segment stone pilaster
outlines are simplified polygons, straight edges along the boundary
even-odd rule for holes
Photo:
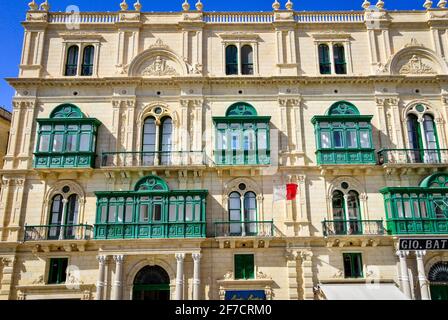
[[[286,256],[286,260],[288,280],[288,284],[289,300],[298,300],[299,298],[299,287],[298,278],[297,261],[299,257],[299,255],[297,251],[287,251]]]
[[[104,299],[105,279],[105,272],[106,266],[107,256],[99,256],[97,257],[99,264],[99,271],[96,289],[96,300],[102,300]]]
[[[397,251],[396,254],[399,258],[400,264],[400,273],[399,280],[400,278],[401,289],[406,296],[410,299],[412,298],[411,293],[411,288],[409,276],[408,272],[407,259],[408,254],[409,256],[409,251]]]
[[[176,299],[174,300],[183,300],[184,286],[184,265],[185,253],[177,253],[175,256],[177,262],[176,283]]]
[[[192,254],[192,257],[194,262],[193,283],[193,300],[200,300],[200,288],[201,280],[200,282],[201,276],[200,267],[200,263],[202,255],[199,253],[194,253],[196,254]]]
[[[430,296],[429,283],[426,277],[424,264],[423,259],[426,254],[426,251],[417,251],[415,252],[417,260],[418,277],[420,289],[421,299],[424,300],[431,300]]]
[[[115,264],[115,272],[114,287],[114,291],[113,300],[122,300],[123,280],[123,267],[124,255],[116,255],[112,258],[114,258]]]
[[[302,298],[305,300],[314,300],[314,292],[313,287],[314,289],[313,274],[313,264],[312,260],[313,256],[313,252],[309,250],[304,251],[300,252],[301,261],[302,277],[303,282],[302,286],[303,294]]]

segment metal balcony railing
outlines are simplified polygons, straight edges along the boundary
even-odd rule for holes
[[[273,221],[247,221],[243,222],[237,221],[228,221],[226,222],[214,222],[214,227],[215,237],[274,237],[274,226]]]
[[[205,154],[201,151],[164,151],[160,152],[106,152],[102,153],[101,162],[101,167],[136,167],[159,166],[177,166],[200,165],[205,165]]]
[[[333,220],[331,221],[327,220],[322,221],[323,227],[323,232],[324,236],[350,235],[385,235],[385,229],[382,220]]]
[[[25,226],[24,241],[32,241],[55,240],[88,240],[92,239],[93,231],[93,226],[89,225],[79,224],[81,225],[51,225],[29,226]]]
[[[444,149],[385,149],[379,151],[378,154],[379,163],[382,164],[448,164],[448,150]]]

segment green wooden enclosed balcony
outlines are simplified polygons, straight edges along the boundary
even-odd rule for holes
[[[47,168],[59,169],[62,168],[92,168],[95,166],[96,152],[96,140],[98,128],[101,124],[97,119],[92,118],[88,118],[82,113],[78,107],[70,104],[65,104],[59,106],[53,111],[48,119],[36,119],[39,125],[36,149],[34,156],[34,168],[40,169]]]
[[[214,233],[215,237],[274,237],[274,225],[273,221],[227,221],[225,222],[214,222]]]
[[[57,224],[53,225],[45,225],[29,226],[25,226],[24,241],[33,241],[56,240],[90,240],[93,235],[93,226],[89,225],[82,224],[78,225],[69,224],[65,225],[60,225]]]
[[[206,164],[205,157],[205,153],[201,151],[162,151],[160,152],[103,152],[101,158],[101,167],[105,168],[112,167],[124,167],[128,168],[133,167],[164,166],[201,166]]]
[[[318,165],[376,164],[375,150],[373,144],[371,119],[374,117],[370,115],[361,115],[356,107],[350,103],[345,101],[341,101],[333,104],[325,115],[312,117],[312,122],[315,127],[316,149],[316,160]]]
[[[419,187],[390,187],[379,190],[384,196],[388,234],[395,235],[432,235],[448,234],[448,174],[442,173],[437,173],[426,178],[421,182]]]
[[[384,225],[382,220],[325,220],[322,222],[323,228],[323,232],[324,236],[356,235],[384,235],[385,233]]]
[[[206,238],[206,198],[209,191],[203,190],[169,190],[168,185],[161,178],[154,176],[142,178],[136,185],[134,191],[96,192],[97,199],[97,216],[94,231],[95,239],[145,239],[155,238],[159,239],[178,238]]]
[[[386,149],[378,151],[378,159],[380,164],[448,164],[448,150],[444,149]]]
[[[250,104],[243,102],[238,102],[229,107],[224,117],[213,117],[213,121],[216,129],[216,137],[214,153],[214,160],[216,165],[221,166],[242,166],[265,165],[270,165],[271,161],[270,138],[270,123],[271,117],[267,116],[259,116],[255,108]]]

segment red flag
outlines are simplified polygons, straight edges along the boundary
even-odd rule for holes
[[[287,200],[295,200],[297,195],[298,187],[298,185],[296,184],[288,184],[286,185],[287,189]]]

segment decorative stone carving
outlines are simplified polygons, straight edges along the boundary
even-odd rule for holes
[[[45,283],[44,278],[44,277],[45,276],[41,275],[38,277],[39,278],[35,280],[31,283],[33,284],[37,284],[35,285],[39,284],[43,284]]]
[[[142,8],[142,6],[140,2],[140,0],[136,0],[138,1],[135,3],[134,2],[134,7],[137,12],[140,12]]]
[[[438,7],[441,9],[445,9],[447,4],[447,1],[445,0],[440,0],[438,4]]]
[[[128,3],[127,5],[126,0],[123,0],[120,4],[121,11],[127,11],[128,9]]]
[[[267,275],[264,273],[260,271],[257,274],[257,279],[264,279],[271,280],[272,278],[272,277]]]
[[[339,278],[337,279],[342,278],[343,278],[344,275],[342,270],[338,270],[333,276],[333,278]]]
[[[436,73],[432,67],[425,64],[423,62],[421,58],[415,55],[413,55],[409,62],[402,66],[399,73],[404,75],[409,74],[434,74]]]
[[[155,43],[149,46],[149,49],[169,49],[169,46],[163,43],[163,41],[159,38],[158,38]]]
[[[433,1],[429,0],[426,0],[423,5],[424,8],[426,8],[426,10],[432,9],[431,8],[433,4]]]
[[[92,295],[90,290],[85,290],[83,293],[82,301],[83,300],[91,300],[91,297]]]
[[[41,10],[46,11],[44,12],[48,12],[50,10],[50,6],[48,2],[48,0],[45,0],[40,6]]]
[[[38,10],[38,6],[35,1],[36,0],[32,0],[28,5],[30,10],[33,11],[34,11]]]
[[[186,63],[188,67],[188,70],[189,74],[202,74],[202,64],[197,63],[193,65],[188,64],[187,61],[184,60]]]
[[[424,45],[420,43],[414,38],[413,37],[409,43],[405,45],[405,48],[412,47],[424,47]]]
[[[290,0],[288,0],[285,6],[287,10],[293,10],[293,2]]]
[[[379,9],[383,9],[385,4],[384,1],[380,0],[379,0],[376,5],[377,8]]]
[[[199,10],[199,12],[203,11],[203,6],[204,8],[203,2],[202,4],[201,0],[198,0],[195,6],[198,12]]]
[[[224,278],[223,276],[224,280],[232,280],[234,276],[233,277],[233,273],[232,271],[228,271],[224,276]]]
[[[156,60],[149,66],[142,71],[142,75],[145,76],[165,76],[178,75],[177,71],[172,67],[167,65],[167,61],[163,58],[161,56],[157,56]]]
[[[189,5],[188,0],[184,0],[186,1],[182,4],[183,11],[189,11],[190,7],[190,3]]]
[[[278,1],[279,0],[275,0],[273,4],[272,3],[272,8],[276,11],[278,11],[279,10],[281,5],[280,4]]]
[[[368,0],[364,0],[363,5],[362,3],[362,7],[366,10],[371,6],[371,4]]]

